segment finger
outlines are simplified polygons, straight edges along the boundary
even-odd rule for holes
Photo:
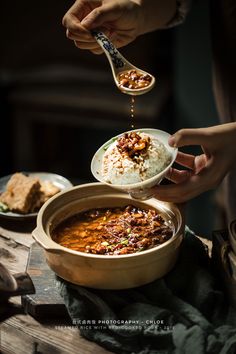
[[[62,22],[63,26],[68,27],[68,24],[74,19],[78,20],[79,22],[83,21],[81,20],[86,17],[91,10],[91,5],[94,9],[94,7],[99,6],[101,5],[101,1],[87,0],[78,1],[75,1],[74,3],[63,17]]]
[[[92,53],[98,55],[105,53],[103,51],[100,47],[97,49],[91,50]]]
[[[219,180],[215,173],[213,173],[209,167],[204,169],[197,175],[192,175],[185,181],[178,184],[164,185],[159,185],[154,188],[155,197],[160,200],[177,203],[185,202],[210,189],[214,188],[219,182]]]
[[[205,167],[210,156],[208,157],[204,154],[199,155],[197,156],[186,154],[179,152],[178,153],[175,162],[176,162],[180,165],[192,170],[196,173],[198,173]]]
[[[194,169],[195,156],[189,154],[183,153],[179,151],[178,153],[175,161],[179,164],[185,167],[192,169]]]
[[[114,6],[113,2],[98,7],[93,10],[82,20],[81,24],[88,29],[92,30],[90,29],[98,28],[104,24],[104,23],[113,21],[118,19],[120,15],[120,13],[118,5]]]
[[[194,172],[197,174],[206,166],[209,160],[209,156],[208,158],[205,154],[200,155],[196,156],[194,164]]]
[[[96,42],[92,35],[88,36],[86,35],[85,37],[83,34],[79,33],[80,34],[73,32],[72,32],[68,29],[67,28],[66,33],[67,38],[71,39],[72,40],[76,40],[82,42],[94,42],[92,43]]]
[[[83,42],[77,41],[75,41],[76,48],[77,47],[81,49],[95,50],[99,48],[101,47],[96,43],[98,42],[90,43]]]
[[[189,182],[183,182],[178,184],[162,185],[160,185],[155,188],[154,196],[159,200],[176,203],[182,203],[187,201],[193,198],[199,194],[198,189],[194,187],[192,182],[188,181]],[[190,188],[190,184],[192,187],[194,188]]]
[[[89,33],[88,35],[87,31],[85,35],[84,32],[71,32],[68,28],[66,31],[66,35],[69,39],[74,40],[81,42],[90,42],[97,43],[93,36],[92,36],[90,32]],[[104,28],[100,30],[107,36],[107,37],[111,39],[111,31],[107,29]]]
[[[100,50],[101,49],[99,45],[96,42],[92,43],[87,43],[78,41],[74,41],[77,48],[81,49],[94,50],[98,50],[98,49]]]
[[[165,177],[169,180],[175,183],[181,183],[185,181],[191,176],[191,172],[187,170],[179,170],[172,168],[170,168],[170,169]]]
[[[186,194],[186,184],[185,186],[183,182],[179,184],[161,185],[155,188],[154,194],[155,198],[162,201],[176,203],[182,203],[187,201],[194,197],[195,196],[191,193]]]
[[[209,130],[205,128],[199,128],[197,129],[182,129],[178,131],[173,135],[169,138],[169,144],[170,146],[179,147],[191,145],[205,145],[209,143],[209,139],[210,135]]]
[[[133,30],[129,29],[130,30],[117,31],[113,31],[115,32],[111,33],[111,37],[110,37],[113,44],[115,44],[116,48],[119,48],[132,42],[136,37],[136,36]]]
[[[79,21],[77,17],[72,14],[71,13],[70,17],[63,17],[66,19],[63,19],[63,24],[71,33],[76,34],[83,37],[84,38],[89,40],[89,39],[93,38],[90,32],[86,28],[82,26],[80,21]]]

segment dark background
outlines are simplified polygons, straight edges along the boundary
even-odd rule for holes
[[[79,50],[65,36],[65,30],[61,24],[62,17],[74,1],[41,1],[33,4],[30,0],[12,1],[1,5],[0,41],[1,39],[0,76],[1,152],[0,157],[0,177],[18,171],[44,171],[58,173],[68,178],[74,183],[94,181],[90,171],[90,161],[97,148],[112,136],[130,129],[131,125],[130,114],[130,97],[119,92],[114,84],[106,55],[96,56],[87,51]],[[173,29],[158,31],[141,37],[127,47],[121,49],[122,54],[135,65],[154,74],[158,80],[155,89],[146,95],[137,98],[135,104],[135,128],[144,127],[151,127],[165,130],[172,133],[181,128],[208,126],[218,123],[211,88],[211,55],[208,2],[203,0],[195,2],[187,19],[184,24]],[[210,237],[212,229],[217,226],[217,209],[215,193],[208,192],[190,202],[187,209],[187,222],[197,233]],[[197,152],[196,148],[188,151]]]

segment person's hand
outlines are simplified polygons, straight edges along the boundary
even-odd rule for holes
[[[187,170],[180,170],[171,168],[166,177],[176,184],[165,185],[161,185],[154,187],[155,193],[155,197],[160,200],[179,203],[185,202],[206,191],[217,187],[236,161],[236,123],[230,123],[207,128],[193,129],[182,129],[169,138],[169,145],[178,147],[194,145],[200,145],[204,153],[198,156],[195,156],[179,152],[177,156],[176,161],[179,165],[187,168]]]
[[[93,37],[90,32],[93,29],[99,29],[105,33],[113,43],[118,48],[132,42],[139,34],[139,25],[141,21],[140,16],[140,11],[139,7],[135,1],[125,0],[103,0],[99,1],[95,0],[77,0],[65,15],[63,19],[63,24],[67,29],[66,33],[68,38],[74,41],[76,46],[81,49],[87,49],[96,54],[102,53],[102,50]]]
[[[162,27],[174,16],[176,9],[176,0],[89,0],[76,0],[74,4],[65,15],[62,22],[66,29],[66,34],[69,39],[73,40],[76,46],[81,49],[85,49],[89,50],[95,54],[101,54],[102,50],[93,37],[90,32],[93,29],[99,29],[105,33],[117,48],[124,46],[133,41],[139,35]]]

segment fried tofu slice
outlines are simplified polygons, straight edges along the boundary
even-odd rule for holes
[[[50,198],[56,194],[61,191],[61,189],[54,185],[52,182],[48,181],[40,181],[40,194],[38,198],[35,202],[34,206],[32,206],[33,211],[37,210],[38,209]]]
[[[41,181],[38,177],[26,176],[21,173],[15,173],[10,179],[7,184],[6,190],[0,197],[0,201],[8,206],[11,211],[17,212],[23,214],[31,213],[36,211],[51,197],[61,190],[50,181]]]
[[[41,200],[43,203],[47,201],[48,199],[56,194],[61,191],[61,189],[54,185],[52,182],[48,181],[40,181],[41,186],[40,190],[42,194],[41,199]]]
[[[0,196],[0,201],[8,206],[10,210],[20,213],[25,214],[29,213],[32,209],[32,204],[33,206],[40,196],[40,189],[41,187],[39,179],[35,177],[28,177],[21,173],[14,173],[8,182],[6,187],[6,191]]]

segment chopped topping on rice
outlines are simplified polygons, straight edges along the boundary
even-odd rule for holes
[[[120,137],[117,141],[117,147],[120,153],[122,154],[122,153],[126,154],[132,159],[135,157],[146,154],[147,151],[150,145],[150,137],[146,135],[147,136],[143,136],[143,137],[135,132],[130,132],[132,133],[125,133],[124,136]]]

